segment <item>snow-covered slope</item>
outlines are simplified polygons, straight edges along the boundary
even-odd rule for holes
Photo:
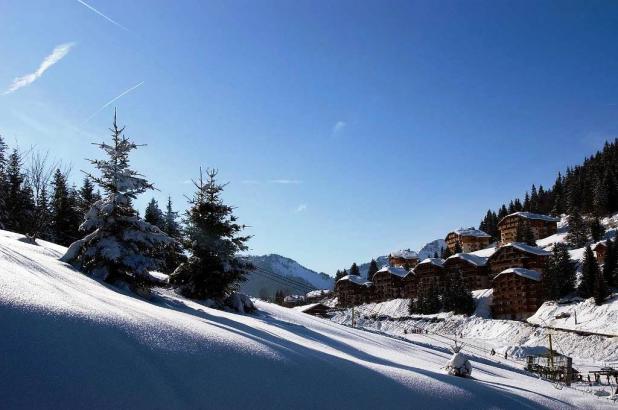
[[[241,285],[241,291],[252,296],[259,297],[267,295],[272,298],[277,290],[282,289],[289,293],[306,294],[309,288],[318,289],[332,289],[334,285],[334,280],[331,276],[308,269],[292,259],[275,254],[270,254],[261,256],[251,256],[247,258],[256,266],[268,272],[283,276],[290,279],[289,281],[284,281],[273,279],[271,275],[255,272],[248,275],[248,280]]]
[[[152,300],[147,301],[104,285],[81,274],[57,260],[64,249],[44,242],[37,246],[20,242],[17,235],[0,231],[0,358],[0,407],[4,409],[44,408],[219,409],[335,408],[344,409],[410,408],[421,404],[424,409],[545,408],[610,408],[611,403],[571,389],[556,390],[551,385],[505,365],[484,359],[473,359],[473,380],[447,376],[442,368],[451,355],[442,346],[431,346],[422,335],[407,342],[349,328],[293,310],[257,301],[260,312],[254,315],[240,315],[215,310],[177,296],[167,290],[156,290]]]
[[[428,258],[432,258],[437,253],[438,257],[440,257],[444,248],[446,248],[446,242],[442,239],[436,239],[424,245],[418,253],[419,255],[419,261]]]

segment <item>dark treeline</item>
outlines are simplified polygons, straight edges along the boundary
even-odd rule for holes
[[[565,175],[559,174],[551,188],[547,189],[541,185],[537,188],[534,184],[526,194],[523,199],[517,198],[502,206],[496,211],[488,210],[478,228],[498,239],[498,231],[497,224],[503,217],[513,212],[526,211],[558,216],[564,213],[570,213],[576,210],[580,213],[600,217],[618,211],[618,138],[612,142],[606,142],[602,150],[584,160],[583,164],[567,169]]]

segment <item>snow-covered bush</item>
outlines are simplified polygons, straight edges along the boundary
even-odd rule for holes
[[[469,377],[472,372],[472,366],[466,355],[460,352],[463,346],[459,346],[455,342],[455,346],[451,347],[454,354],[451,358],[447,363],[445,367],[448,373],[448,374],[461,377]]]
[[[85,272],[108,282],[122,281],[134,286],[143,286],[149,282],[149,270],[157,268],[160,263],[152,250],[159,246],[171,243],[171,239],[158,228],[142,220],[132,206],[132,201],[140,194],[154,187],[145,178],[129,167],[129,153],[139,147],[123,135],[124,128],[118,128],[114,114],[111,144],[103,143],[95,144],[107,154],[107,159],[89,161],[101,172],[99,177],[88,175],[91,179],[103,188],[105,196],[93,204],[80,227],[80,231],[91,232],[83,238],[71,244],[66,253],[60,260],[72,264]]]

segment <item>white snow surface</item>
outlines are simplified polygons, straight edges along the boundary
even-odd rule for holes
[[[443,367],[451,355],[444,346],[434,345],[423,335],[412,335],[405,341],[347,327],[293,310],[256,300],[257,314],[243,315],[216,310],[163,289],[155,289],[149,301],[106,285],[79,273],[58,259],[66,249],[40,240],[38,246],[19,241],[20,235],[0,231],[0,353],[0,396],[2,409],[104,409],[112,408],[151,409],[289,409],[335,408],[340,409],[407,409],[422,403],[423,409],[615,408],[610,401],[568,388],[560,390],[507,364],[468,355],[474,367],[474,378],[464,379],[447,375]]]
[[[475,266],[480,266],[478,267],[486,266],[488,258],[476,255],[477,254],[467,253],[458,253],[456,254],[451,256],[446,260],[451,259],[461,259]]]
[[[507,268],[495,276],[493,280],[502,275],[512,273],[519,276],[539,282],[541,279],[541,273],[537,271],[523,268]]]
[[[490,235],[483,231],[472,227],[470,228],[460,228],[454,231],[453,232],[460,236],[475,237],[491,237]]]
[[[393,275],[404,278],[409,272],[405,269],[401,267],[398,267],[387,265],[378,270],[378,272],[388,272]]]
[[[549,215],[547,215],[535,213],[523,211],[519,211],[521,212],[516,212],[508,215],[501,219],[504,219],[514,215],[520,216],[526,219],[539,220],[541,220],[551,222],[556,222],[560,221],[560,218],[553,217]]]

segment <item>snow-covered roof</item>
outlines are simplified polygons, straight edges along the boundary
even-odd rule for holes
[[[446,260],[455,259],[461,259],[473,265],[478,266],[485,266],[487,263],[488,258],[476,255],[469,253],[458,253],[456,254],[451,256]]]
[[[472,228],[461,228],[452,232],[451,232],[463,237],[467,236],[470,237],[487,238],[491,238],[491,235],[490,235],[483,231],[478,229]]]
[[[591,249],[596,251],[597,249],[597,247],[607,247],[607,241],[605,240],[601,240],[601,241],[594,243],[591,247]]]
[[[368,287],[372,285],[372,282],[369,281],[365,279],[358,275],[347,275],[343,277],[338,281],[349,281],[355,284]]]
[[[513,247],[527,253],[535,254],[541,256],[546,256],[551,255],[551,252],[550,252],[538,247],[529,245],[525,243],[519,242],[513,242],[505,245],[502,247]]]
[[[417,265],[428,264],[432,264],[436,266],[443,267],[444,261],[443,259],[439,258],[426,258]]]
[[[302,312],[305,312],[317,306],[322,305],[322,303],[311,303],[313,304],[309,304],[300,306],[293,307],[292,309]]]
[[[295,302],[304,301],[305,299],[306,298],[302,295],[289,295],[284,297],[284,302],[290,303]]]
[[[401,267],[396,267],[388,265],[386,265],[376,272],[376,273],[383,272],[388,272],[393,275],[404,278],[408,273],[407,270]]]
[[[469,254],[481,257],[488,258],[492,256],[498,249],[498,247],[494,245],[487,248],[472,252],[469,253]]]
[[[317,297],[318,297],[329,294],[332,291],[328,289],[322,289],[320,290],[316,290],[308,292],[305,296],[308,298]]]
[[[500,275],[513,273],[519,276],[524,277],[536,281],[541,281],[541,273],[537,271],[523,268],[508,268],[496,275],[493,279],[494,280],[500,276]]]
[[[539,220],[550,222],[559,222],[560,218],[553,217],[548,215],[534,213],[530,212],[520,211],[521,212],[516,212],[508,215],[504,217],[499,221],[498,226],[507,218],[514,216],[519,216],[526,219]]]
[[[418,259],[418,255],[416,252],[409,249],[405,249],[407,250],[401,250],[395,251],[390,253],[389,257],[407,259],[413,260],[414,259]]]

